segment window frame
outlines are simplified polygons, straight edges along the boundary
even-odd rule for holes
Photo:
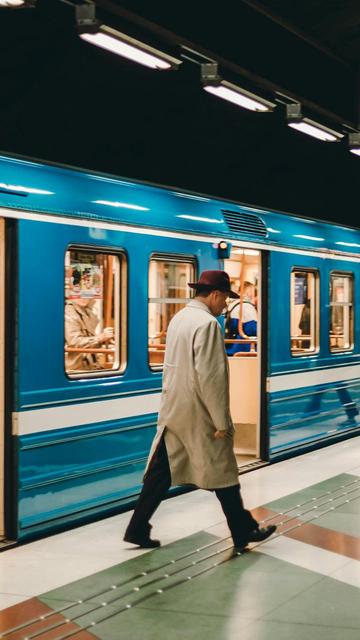
[[[197,281],[198,273],[198,261],[196,255],[192,254],[188,254],[163,252],[154,252],[150,254],[148,262],[147,283],[147,330],[146,328],[147,336],[147,361],[148,369],[153,373],[163,372],[163,363],[161,363],[151,366],[149,356],[149,306],[150,300],[149,291],[149,283],[150,265],[152,261],[167,262],[172,262],[177,263],[181,262],[193,265],[194,271],[194,281]],[[185,304],[186,304],[193,298],[184,298]]]
[[[117,355],[119,359],[119,367],[116,369],[104,369],[91,371],[71,372],[66,371],[65,351],[64,352],[63,363],[65,376],[68,380],[105,378],[123,375],[127,369],[128,361],[128,257],[127,253],[123,248],[72,243],[65,247],[63,263],[64,275],[64,285],[65,283],[66,254],[71,251],[75,251],[109,255],[117,258],[119,265],[119,289],[118,306],[119,310],[118,315],[118,327],[119,345]],[[66,300],[64,294],[63,312],[64,318],[63,331],[63,344],[65,349],[65,312]],[[114,318],[114,333],[116,333],[116,318]]]
[[[331,355],[336,355],[344,353],[348,353],[354,351],[355,347],[355,303],[354,305],[355,297],[355,275],[353,271],[345,271],[334,269],[329,272],[329,286],[328,290],[329,294],[329,306],[328,329],[328,339],[329,351]],[[349,334],[351,342],[350,346],[347,348],[335,348],[331,347],[331,338],[330,334],[331,322],[331,310],[332,306],[331,301],[331,282],[333,276],[338,277],[347,277],[351,281],[352,287],[352,299],[351,303],[352,311],[352,321],[349,327]]]
[[[320,316],[319,312],[320,308],[320,272],[318,268],[311,267],[293,266],[290,272],[290,316],[289,320],[290,334],[289,347],[290,345],[290,356],[296,358],[312,357],[320,352]],[[292,321],[293,288],[292,281],[292,275],[297,272],[314,274],[314,285],[315,301],[314,310],[315,314],[314,325],[314,349],[306,352],[294,352],[292,348],[292,340],[293,338],[291,333]]]

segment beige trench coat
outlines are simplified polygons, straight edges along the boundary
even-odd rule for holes
[[[157,433],[153,442],[149,457],[148,464],[164,432],[171,474],[172,485],[193,484],[200,488],[207,489],[221,488],[238,484],[238,470],[233,448],[233,434],[234,430],[229,408],[229,392],[228,367],[223,338],[219,324],[206,305],[194,299],[171,320],[168,328],[163,377],[163,386]],[[214,435],[216,430],[223,430],[227,432],[226,438],[215,439]]]

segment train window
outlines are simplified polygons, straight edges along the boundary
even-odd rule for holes
[[[155,257],[150,260],[149,271],[148,329],[148,355],[150,368],[155,370],[162,367],[164,357],[167,327],[173,316],[189,302],[191,291],[187,284],[195,279],[195,264],[191,259],[162,257]]]
[[[124,346],[123,342],[126,334],[124,323],[120,323],[121,307],[125,308],[125,304],[121,304],[121,300],[125,300],[126,293],[121,286],[122,279],[126,283],[126,278],[121,276],[126,264],[125,258],[122,254],[115,255],[90,249],[73,248],[65,253],[65,371],[71,377],[101,375],[120,370],[125,360]]]
[[[318,272],[309,270],[294,269],[291,274],[291,301],[290,305],[291,313],[290,323],[291,331],[291,354],[294,356],[305,355],[316,352],[318,348]]]
[[[330,332],[329,336],[330,346],[330,351],[334,352],[350,350],[353,348],[353,274],[330,273]]]

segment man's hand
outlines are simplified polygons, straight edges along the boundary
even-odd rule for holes
[[[114,329],[111,327],[106,327],[97,337],[99,343],[108,342],[114,339]]]
[[[214,435],[215,439],[222,439],[226,437],[227,433],[227,431],[223,430],[221,431],[217,430]]]

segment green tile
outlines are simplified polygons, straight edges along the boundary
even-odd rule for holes
[[[320,501],[321,503],[334,496],[335,495],[323,495],[329,491],[333,493],[335,489],[339,489],[342,484],[346,485],[347,484],[358,478],[349,474],[340,474],[338,475],[316,484],[310,486],[300,491],[289,494],[279,499],[266,504],[266,507],[275,511],[283,511],[292,508],[296,510],[298,504],[302,505],[299,510],[304,511],[311,508],[312,497],[318,499],[321,495]],[[350,490],[357,485],[351,486],[346,490]],[[324,505],[323,509],[329,508],[330,504],[328,506]],[[348,497],[356,496],[355,492]],[[309,518],[310,514],[304,517]],[[308,504],[303,505],[304,501]]]
[[[360,487],[359,485],[359,490],[355,500],[355,496],[350,496],[348,497],[352,500],[348,503],[344,503],[339,507],[338,511],[345,514],[353,514],[358,516],[359,518],[360,514]]]
[[[149,609],[136,608],[117,615],[91,629],[91,633],[101,640],[202,640],[239,640],[243,629],[252,624],[251,620],[244,618],[241,624],[241,628],[237,627],[229,635],[229,621],[223,616],[215,616],[208,613],[206,615],[161,611]]]
[[[309,624],[356,629],[360,638],[360,609],[359,605],[360,599],[360,589],[325,576],[322,580],[276,609],[266,616],[268,620],[301,624],[305,621]],[[339,634],[339,638],[343,637]]]
[[[130,584],[128,579],[133,578],[143,571],[152,571],[165,564],[166,568],[159,570],[163,573],[171,567],[171,560],[176,559],[202,546],[217,541],[217,537],[204,532],[200,532],[171,544],[141,555],[102,571],[51,591],[43,595],[52,599],[73,601],[89,599],[96,602],[101,602],[114,584],[119,585],[119,589],[127,591],[138,583],[141,578],[137,578],[135,582]],[[192,560],[197,558],[197,553],[189,559],[184,559],[183,563],[190,564]],[[154,572],[146,580],[158,575]],[[219,543],[220,547],[225,545]]]
[[[277,607],[323,578],[317,574],[260,553],[248,553],[232,558],[232,552],[228,551],[211,558],[206,558],[204,562],[197,565],[191,565],[191,558],[181,563],[169,566],[168,573],[183,567],[184,571],[173,577],[165,578],[143,587],[137,593],[131,589],[136,584],[143,584],[158,577],[155,573],[122,589],[116,589],[68,610],[64,615],[72,619],[76,616],[76,622],[84,628],[93,621],[97,622],[105,615],[110,615],[128,604],[134,605],[132,616],[139,610],[157,610],[160,618],[164,613],[174,612],[205,616],[209,614],[228,619],[229,624],[242,624],[243,619],[256,619]],[[84,599],[90,583],[93,591],[100,588],[97,579],[110,572],[102,572],[77,583],[68,587],[73,597],[60,599],[59,592],[67,589],[56,590],[41,597],[41,601],[56,609],[77,597]],[[193,575],[203,568],[209,569],[207,572],[190,580],[185,579],[189,575]],[[213,562],[226,559],[225,563],[213,568]],[[129,611],[115,614],[117,618],[127,616]],[[79,589],[82,583],[83,596],[79,595]],[[159,588],[165,589],[162,594],[156,593]],[[274,589],[274,576],[279,579]],[[106,608],[102,606],[101,602],[107,602]],[[181,580],[186,580],[181,584],[174,584]],[[97,608],[89,613],[89,608]],[[142,556],[144,560],[150,556]],[[109,622],[111,627],[115,623]],[[109,585],[108,579],[105,584]]]
[[[271,502],[266,504],[265,506],[270,509],[274,511],[280,512],[285,510],[294,508],[295,509],[297,505],[317,497],[321,492],[316,490],[311,487],[301,491],[293,493]],[[304,510],[306,507],[304,505]]]
[[[243,616],[257,618],[272,610],[323,578],[320,575],[259,553],[248,553],[211,570],[195,579],[184,583],[166,591],[159,596],[153,596],[140,605],[145,608],[157,608],[161,611],[166,610],[205,614],[210,611],[217,615],[224,615],[240,620]],[[279,576],[275,583],[274,576]]]
[[[310,625],[305,623],[297,624],[273,622],[268,620],[260,620],[247,625],[238,636],[238,640],[319,640],[359,640],[359,630],[355,629],[337,628],[326,626],[320,626]]]

